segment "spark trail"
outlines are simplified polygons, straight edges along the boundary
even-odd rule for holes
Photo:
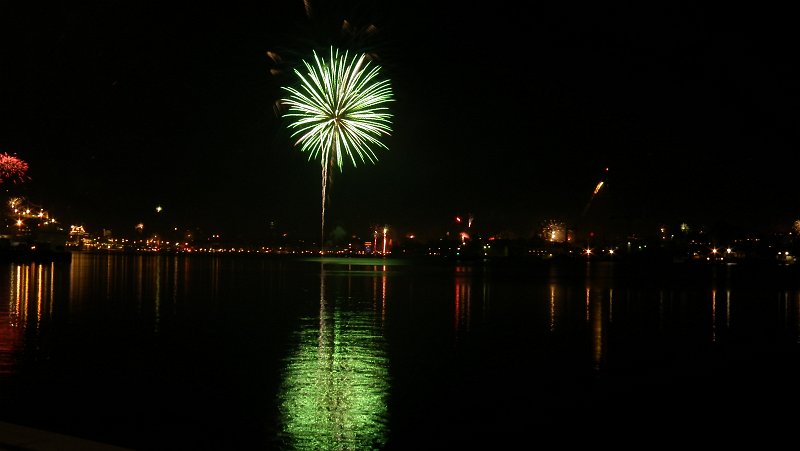
[[[605,180],[602,179],[597,183],[589,200],[583,210],[582,217],[586,215],[590,207],[592,202],[597,196],[605,184]],[[604,172],[608,174],[608,168],[605,168]]]

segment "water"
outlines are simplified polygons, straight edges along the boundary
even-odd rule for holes
[[[631,445],[672,443],[742,444],[745,439],[762,446],[792,437],[795,407],[800,399],[800,272],[795,267],[688,265],[649,267],[606,262],[547,263],[431,261],[210,256],[103,255],[75,253],[71,263],[0,263],[0,420],[141,450],[172,449],[456,449],[479,445],[492,449],[529,448],[549,443]]]

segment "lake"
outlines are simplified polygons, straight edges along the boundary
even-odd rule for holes
[[[690,263],[650,265],[603,261],[474,261],[214,255],[129,255],[74,252],[70,262],[0,262],[0,420],[138,450],[175,449],[211,450],[256,449],[457,449],[473,446],[495,449],[583,444],[647,447],[655,445],[779,443],[793,438],[800,387],[800,270],[794,266]]]

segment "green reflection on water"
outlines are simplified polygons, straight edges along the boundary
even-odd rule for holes
[[[284,433],[293,449],[379,449],[385,445],[387,437],[387,403],[389,384],[385,344],[372,312],[349,311],[324,299],[324,273],[321,282],[320,318],[306,318],[297,334],[298,350],[286,360],[280,399],[280,407]]]

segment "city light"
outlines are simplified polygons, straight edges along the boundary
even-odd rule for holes
[[[356,229],[337,241],[324,254],[334,256],[397,256],[430,255],[463,259],[479,257],[489,259],[523,255],[542,259],[582,257],[594,261],[610,260],[623,261],[631,257],[662,258],[678,263],[692,261],[733,264],[752,258],[764,258],[764,250],[769,249],[770,260],[785,264],[793,264],[800,248],[800,238],[793,230],[774,237],[727,238],[726,246],[717,246],[711,241],[719,238],[707,233],[707,229],[680,224],[681,234],[670,234],[673,224],[660,224],[653,228],[651,234],[642,236],[630,235],[617,242],[601,232],[571,227],[559,220],[547,220],[529,232],[530,236],[525,238],[469,227],[473,217],[469,215],[450,216],[451,228],[444,230],[442,236],[429,241],[410,231],[401,232],[387,224],[372,224],[361,232]],[[224,243],[219,233],[194,232],[192,225],[173,225],[149,228],[142,222],[126,228],[131,237],[113,235],[111,230],[103,228],[94,233],[85,226],[60,227],[48,211],[22,198],[14,197],[7,200],[6,219],[6,237],[10,247],[32,250],[34,242],[48,235],[67,237],[59,246],[70,251],[93,250],[172,253],[224,252],[278,254],[319,254],[318,241],[272,229],[262,242],[244,245],[234,242],[237,238],[227,238]],[[590,239],[578,244],[574,235],[579,231]],[[46,247],[40,240],[34,248],[39,252]],[[775,249],[786,246],[790,252],[785,253],[784,249],[776,256]],[[396,232],[395,238],[389,235],[390,228]],[[154,210],[163,212],[164,208],[159,205]],[[661,244],[650,242],[656,237]],[[488,246],[499,242],[499,246]]]

